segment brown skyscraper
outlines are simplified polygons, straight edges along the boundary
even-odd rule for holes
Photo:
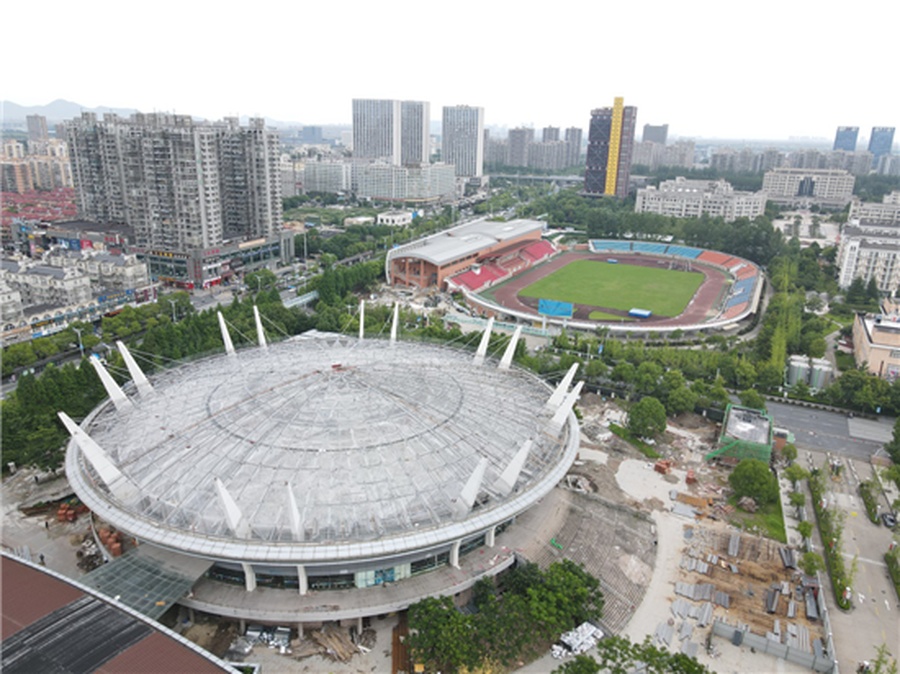
[[[584,194],[591,196],[612,196],[623,198],[627,197],[636,120],[637,108],[633,106],[624,106],[622,97],[616,97],[613,107],[592,110],[590,124],[584,187]]]

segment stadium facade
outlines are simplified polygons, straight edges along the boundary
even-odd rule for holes
[[[569,391],[575,367],[555,390],[535,375],[511,364],[519,332],[515,333],[498,364],[487,352],[491,326],[487,327],[476,354],[447,347],[395,341],[399,316],[395,307],[390,341],[311,333],[268,346],[258,313],[256,320],[259,347],[234,350],[224,318],[219,318],[227,353],[180,365],[147,379],[127,349],[119,345],[134,381],[122,390],[99,363],[94,363],[111,396],[79,424],[59,414],[72,436],[66,455],[66,473],[78,497],[105,521],[137,540],[139,548],[108,567],[140,554],[154,554],[169,567],[191,570],[169,601],[217,615],[256,621],[289,621],[299,625],[361,618],[403,609],[426,596],[457,593],[515,563],[511,547],[498,546],[497,535],[518,537],[516,522],[562,479],[578,452],[579,427],[572,409],[582,384]]]
[[[392,285],[423,288],[436,287],[443,289],[448,278],[485,261],[515,254],[518,249],[541,239],[545,225],[543,221],[518,219],[506,222],[499,222],[480,219],[453,228],[399,247],[389,251],[385,263],[385,272],[388,283]]]

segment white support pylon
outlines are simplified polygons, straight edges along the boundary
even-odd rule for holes
[[[98,358],[92,357],[88,359],[98,375],[107,393],[118,411],[128,410],[133,408],[133,404],[128,398],[103,365]]]
[[[230,494],[222,481],[218,477],[214,480],[221,507],[225,513],[227,523],[234,535],[240,538],[249,538],[251,533],[250,528],[239,507],[236,502]]]
[[[364,340],[365,320],[365,300],[360,300],[359,309],[359,340]]]
[[[138,391],[141,396],[149,395],[153,391],[152,386],[132,355],[123,342],[117,340],[116,345],[124,360],[127,368]]]
[[[226,352],[229,355],[235,355],[234,347],[223,316],[220,310],[217,313],[220,329]]]
[[[573,363],[564,377],[549,398],[545,405],[545,409],[556,410],[563,401],[578,368],[578,363]]]
[[[304,539],[304,529],[298,506],[291,483],[288,483],[287,487],[288,501],[288,508],[290,517],[292,533],[295,541],[302,542]]]
[[[392,324],[390,336],[390,344],[396,343],[397,339],[399,320],[399,303],[395,303],[394,308]]]
[[[584,383],[584,380],[578,382],[557,410],[550,422],[551,428],[558,431],[564,426],[566,418],[573,407],[579,396]]]
[[[472,508],[481,486],[488,463],[488,459],[482,457],[461,491],[459,496],[454,506],[457,515],[461,517],[466,515]]]
[[[485,359],[494,322],[494,318],[492,315],[488,320],[488,321],[475,356],[474,361],[476,365],[482,365]]]
[[[267,344],[265,335],[261,321],[261,319],[258,308],[255,304],[253,307],[254,318],[256,327],[258,342],[259,346],[267,349]]]
[[[139,494],[139,490],[114,464],[105,450],[95,441],[73,420],[63,412],[58,412],[58,416],[69,433],[102,480],[116,497],[124,501],[136,498]]]
[[[528,438],[522,445],[494,484],[494,489],[503,497],[507,496],[513,489],[523,468],[533,444],[532,440]]]
[[[499,366],[499,369],[508,369],[511,365],[515,350],[522,331],[522,326],[518,325],[515,330],[513,335],[505,351]]]

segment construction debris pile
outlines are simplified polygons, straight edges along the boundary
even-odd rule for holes
[[[655,635],[657,644],[671,647],[682,641],[681,652],[688,654],[697,651],[698,644],[691,645],[691,638],[697,641],[697,629],[709,626],[726,615],[740,625],[742,629],[806,652],[820,652],[822,630],[817,608],[815,580],[805,578],[796,570],[797,552],[764,538],[742,534],[720,524],[710,522],[699,525],[684,527],[684,546],[679,570],[680,580],[675,583],[675,600],[670,606],[672,617],[658,625]]]
[[[602,630],[589,622],[585,622],[574,629],[561,635],[559,643],[551,646],[551,654],[553,658],[559,659],[584,653],[594,647],[604,635]]]
[[[376,640],[376,631],[368,628],[357,634],[356,628],[324,627],[322,629],[306,632],[303,639],[294,649],[294,658],[301,659],[318,655],[333,661],[345,663],[350,661],[355,654],[362,653],[368,653],[374,648]]]

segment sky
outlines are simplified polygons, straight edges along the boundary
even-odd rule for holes
[[[638,108],[637,125],[667,123],[672,136],[745,139],[832,138],[838,125],[859,126],[862,140],[873,126],[900,126],[900,93],[896,37],[900,23],[900,3],[889,0],[858,0],[849,4],[788,0],[736,3],[693,0],[626,2],[511,2],[496,0],[438,2],[387,0],[210,2],[161,0],[148,3],[9,0],[2,11],[4,67],[0,73],[0,98],[30,107],[62,98],[84,105],[170,111],[211,119],[232,115],[261,116],[304,124],[350,123],[352,98],[391,98],[430,101],[432,120],[440,120],[442,105],[483,106],[488,126],[588,126],[591,109],[610,106],[617,95]]]

